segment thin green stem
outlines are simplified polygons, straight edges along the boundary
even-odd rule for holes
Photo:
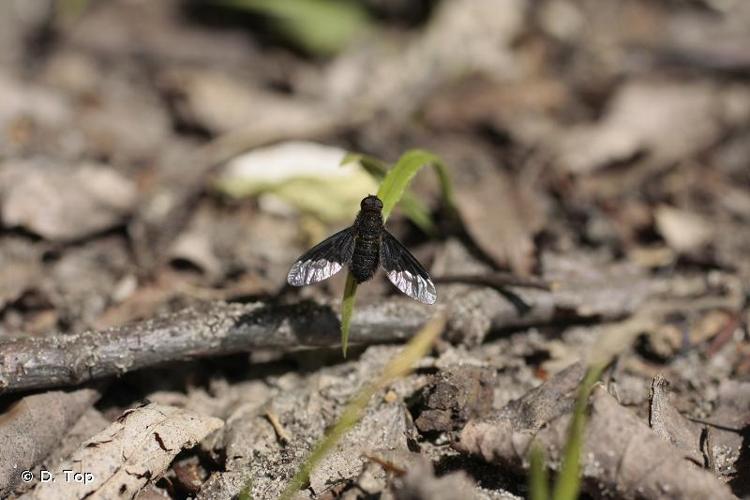
[[[391,383],[395,379],[403,376],[410,372],[414,364],[425,355],[445,326],[446,318],[443,313],[439,313],[429,321],[395,357],[386,365],[381,374],[375,381],[367,385],[357,393],[355,397],[348,403],[340,417],[323,439],[318,442],[309,456],[302,465],[280,496],[280,500],[289,500],[308,482],[310,474],[313,470],[348,431],[357,424],[372,397],[377,391]]]
[[[348,341],[350,330],[351,318],[353,314],[354,306],[356,298],[357,284],[352,274],[348,273],[342,302],[341,313],[341,336],[343,357],[346,357],[348,345]]]
[[[550,500],[549,491],[549,482],[545,460],[544,451],[541,445],[535,442],[531,447],[530,456],[529,496],[531,500]]]
[[[578,498],[581,486],[581,453],[583,446],[583,439],[586,422],[586,412],[589,397],[594,386],[606,365],[602,364],[590,366],[579,388],[579,392],[576,401],[563,458],[562,467],[554,486],[553,495],[554,500],[574,500]]]

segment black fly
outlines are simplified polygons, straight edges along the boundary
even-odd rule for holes
[[[361,203],[361,209],[352,226],[333,235],[308,251],[297,260],[288,274],[288,284],[295,286],[303,286],[322,281],[332,276],[348,265],[351,273],[358,284],[373,278],[379,263],[385,269],[388,279],[402,292],[414,299],[427,304],[433,304],[437,298],[436,289],[427,272],[410,252],[384,228],[382,213],[383,202],[376,196],[371,195],[364,198]]]

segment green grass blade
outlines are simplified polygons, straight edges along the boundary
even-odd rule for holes
[[[428,322],[411,340],[397,356],[388,363],[380,376],[374,383],[367,385],[350,401],[337,421],[328,433],[318,442],[309,456],[305,461],[282,493],[279,499],[286,500],[290,499],[308,482],[310,473],[325,457],[328,453],[349,430],[356,425],[373,394],[396,378],[403,376],[408,373],[416,362],[424,356],[439,334],[443,331],[447,319],[443,313],[439,313]]]
[[[408,185],[419,170],[426,165],[439,162],[438,156],[423,150],[410,150],[403,154],[393,168],[389,170],[382,182],[378,191],[377,195],[383,203],[383,217],[386,221],[395,206],[401,199]]]
[[[549,493],[549,483],[545,461],[544,450],[538,443],[534,443],[531,448],[530,455],[529,495],[530,500],[550,500]]]
[[[581,484],[581,453],[583,445],[583,439],[586,422],[586,411],[588,404],[588,400],[594,385],[600,377],[605,365],[594,365],[589,367],[583,381],[580,385],[563,457],[562,467],[556,479],[553,494],[554,500],[575,500],[579,496]]]
[[[252,490],[252,478],[250,478],[245,485],[244,485],[237,498],[237,500],[253,500],[251,492]]]
[[[600,377],[603,371],[619,353],[623,352],[641,332],[653,328],[656,323],[653,314],[646,311],[620,323],[612,325],[605,334],[601,335],[588,354],[588,367],[586,375],[579,388],[579,392],[576,400],[563,457],[562,467],[556,479],[553,494],[554,500],[572,500],[578,498],[581,487],[581,453],[586,422],[586,411],[589,398],[594,386]]]
[[[354,306],[356,298],[357,283],[351,273],[348,273],[341,308],[341,337],[343,357],[346,357],[348,345],[348,341],[350,329],[351,318],[353,314]]]

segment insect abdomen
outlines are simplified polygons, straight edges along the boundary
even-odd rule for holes
[[[354,252],[351,263],[350,269],[353,276],[359,284],[372,278],[377,270],[379,262],[379,239],[358,238],[356,243]]]
[[[357,282],[361,283],[370,279],[373,277],[379,265],[380,259],[380,243],[383,224],[380,212],[362,211],[355,222],[356,230],[356,241],[350,267],[350,271]]]

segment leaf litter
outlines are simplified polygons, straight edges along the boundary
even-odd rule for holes
[[[125,478],[127,494],[224,499],[245,492],[256,498],[276,498],[359,389],[375,378],[399,347],[369,344],[402,341],[423,326],[435,310],[407,303],[376,282],[358,296],[348,360],[341,360],[337,312],[343,281],[297,292],[284,288],[284,275],[296,254],[349,218],[364,195],[376,192],[379,178],[359,166],[339,167],[347,150],[380,165],[391,165],[406,151],[420,147],[441,158],[454,186],[455,200],[430,175],[417,177],[387,223],[433,275],[448,319],[443,336],[411,373],[379,389],[343,442],[333,448],[298,494],[302,498],[516,498],[528,495],[529,451],[535,442],[544,452],[540,465],[553,482],[564,477],[567,443],[584,364],[603,356],[611,360],[585,404],[581,460],[583,495],[631,498],[730,498],[750,492],[745,447],[750,410],[747,288],[750,210],[748,61],[741,48],[747,45],[750,12],[743,2],[504,1],[362,2],[354,22],[369,29],[314,40],[336,1],[320,15],[257,29],[258,7],[247,18],[218,1],[86,2],[74,23],[43,7],[21,11],[18,2],[0,5],[3,68],[0,80],[0,360],[0,433],[10,445],[0,453],[0,492],[16,497],[54,486],[22,485],[12,464],[56,470],[83,453],[100,453],[92,462],[102,466],[119,455],[105,447],[84,447],[94,435],[157,408],[171,423],[133,452],[132,461],[150,464]],[[550,287],[494,286],[489,278],[506,272]],[[244,331],[274,334],[248,354],[238,346]],[[149,347],[123,348],[131,334]],[[76,386],[85,379],[99,384],[96,389]],[[173,337],[191,349],[169,347]]]

